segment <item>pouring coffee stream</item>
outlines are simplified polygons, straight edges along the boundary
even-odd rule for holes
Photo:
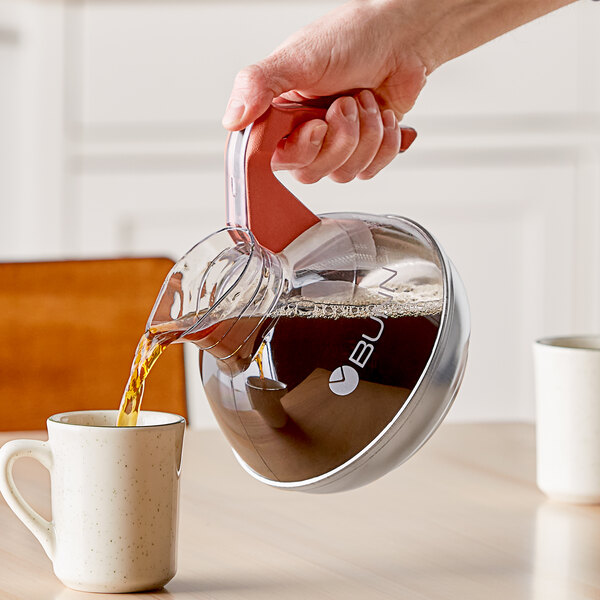
[[[146,375],[167,344],[188,341],[200,348],[200,370],[207,399],[240,464],[254,477],[274,487],[307,491],[336,491],[366,484],[407,459],[430,437],[446,414],[458,390],[465,366],[469,333],[467,298],[456,269],[431,235],[419,225],[402,217],[349,213],[314,215],[275,178],[269,164],[278,141],[300,122],[323,114],[312,108],[274,105],[257,123],[229,137],[226,155],[228,226],[202,240],[174,266],[162,286],[137,352],[118,424],[134,424]]]

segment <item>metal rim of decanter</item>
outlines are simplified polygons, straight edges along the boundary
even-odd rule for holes
[[[417,223],[409,219],[393,215],[384,215],[389,219],[397,220],[418,232],[436,253],[441,266],[444,289],[444,295],[439,328],[430,356],[418,380],[404,405],[380,433],[358,453],[339,466],[318,476],[300,481],[284,482],[268,479],[255,471],[232,449],[237,460],[244,470],[261,482],[280,489],[322,493],[341,491],[362,486],[373,481],[406,461],[424,445],[437,429],[450,409],[463,377],[467,359],[470,328],[468,300],[464,286],[458,272],[441,246],[431,234]],[[373,215],[354,213],[367,219]],[[335,217],[335,213],[321,216]]]

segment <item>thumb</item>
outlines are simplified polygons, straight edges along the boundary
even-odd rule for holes
[[[224,127],[233,131],[244,128],[261,116],[269,107],[274,98],[297,87],[297,81],[301,73],[296,70],[293,63],[287,58],[278,54],[273,54],[257,64],[246,67],[237,74],[226,110],[222,122]]]

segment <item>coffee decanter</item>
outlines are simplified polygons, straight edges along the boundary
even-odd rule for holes
[[[180,331],[177,341],[190,341],[200,349],[199,367],[206,395],[217,421],[242,467],[255,478],[277,488],[315,492],[341,491],[369,483],[405,461],[425,443],[445,417],[457,393],[465,369],[470,329],[466,292],[454,265],[432,235],[417,223],[400,216],[347,212],[314,215],[272,174],[271,159],[278,142],[302,122],[324,117],[324,110],[297,105],[274,105],[246,130],[230,134],[226,152],[226,186],[228,226],[202,240],[175,265],[165,281],[148,322],[148,328]]]

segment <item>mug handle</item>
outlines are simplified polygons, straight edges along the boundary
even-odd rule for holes
[[[55,548],[55,530],[54,523],[48,521],[36,512],[22,496],[15,484],[12,471],[14,462],[20,458],[27,457],[34,458],[50,471],[52,466],[52,453],[48,442],[24,439],[9,441],[0,448],[0,491],[9,506],[17,516],[34,535],[38,539],[49,558],[53,560]]]

